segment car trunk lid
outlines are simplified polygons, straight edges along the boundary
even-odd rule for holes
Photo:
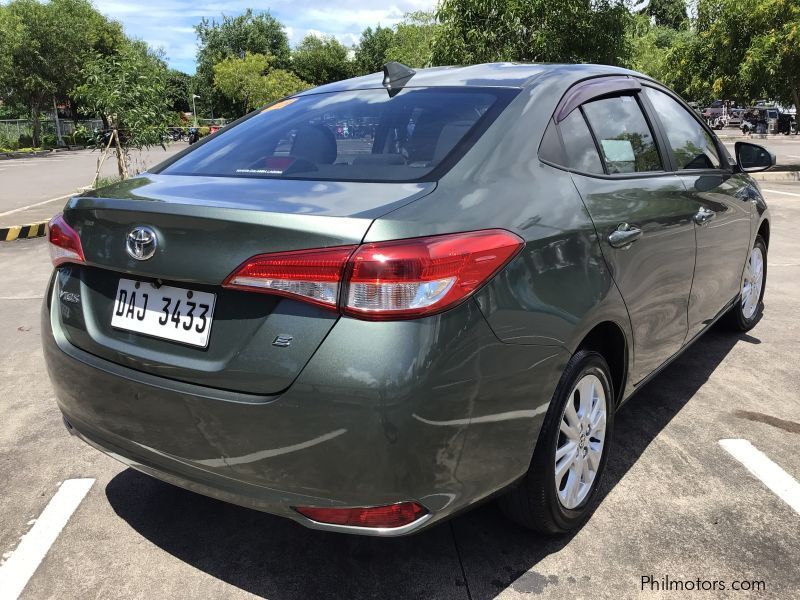
[[[79,234],[87,265],[65,265],[59,270],[57,290],[61,322],[67,339],[82,350],[142,372],[211,387],[262,395],[279,393],[291,384],[338,319],[337,312],[288,298],[223,288],[221,283],[242,263],[256,254],[359,244],[374,218],[431,192],[436,184],[377,184],[158,175],[146,175],[68,201],[63,218]],[[216,295],[212,323],[206,347],[193,346],[111,326],[121,279],[136,281],[157,297],[159,289],[177,288]],[[137,260],[126,251],[126,236],[137,227],[147,227],[157,236],[157,248],[151,259]]]

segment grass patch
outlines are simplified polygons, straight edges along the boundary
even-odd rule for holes
[[[100,177],[95,184],[94,189],[98,189],[106,187],[112,185],[121,181],[121,178],[118,176],[113,176],[109,177]]]
[[[8,148],[0,148],[0,152],[5,153],[15,153],[17,152],[26,153],[39,152],[48,148],[33,148],[27,147],[25,148],[14,149]]]

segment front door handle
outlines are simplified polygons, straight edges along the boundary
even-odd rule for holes
[[[698,225],[702,226],[708,223],[712,219],[713,219],[716,213],[708,208],[701,207],[699,211],[694,215],[694,220]]]
[[[608,241],[611,246],[615,248],[622,248],[632,243],[641,238],[643,233],[642,230],[627,223],[622,223],[608,237]]]

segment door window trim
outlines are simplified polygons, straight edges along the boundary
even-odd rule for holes
[[[553,167],[583,176],[609,180],[634,179],[684,174],[733,174],[734,166],[728,160],[728,154],[721,142],[706,124],[694,114],[691,108],[676,94],[656,81],[632,76],[607,75],[584,80],[575,84],[562,96],[550,120],[555,125],[558,138],[562,147],[562,156],[566,157],[560,123],[576,109],[581,110],[581,114],[588,128],[604,170],[602,174],[581,171],[539,156],[540,161]],[[627,96],[634,97],[654,138],[662,166],[662,170],[633,173],[609,174],[603,154],[600,150],[595,134],[581,107],[586,103],[608,97]],[[711,137],[720,159],[720,167],[711,169],[678,169],[663,125],[647,96],[642,93],[647,86],[667,94],[679,103]]]
[[[720,167],[714,168],[690,169],[680,169],[675,162],[669,139],[661,119],[646,94],[642,94],[642,99],[647,109],[653,116],[653,121],[657,123],[659,133],[668,152],[670,167],[674,174],[697,174],[708,173],[717,174],[724,173],[728,174],[732,173],[733,167],[728,161],[728,154],[721,142],[706,123],[701,120],[696,114],[679,96],[663,86],[649,81],[642,81],[643,88],[648,87],[665,94],[677,102],[710,137],[720,161]]]
[[[610,93],[603,93],[588,98],[581,104],[573,108],[568,114],[563,116],[562,121],[576,110],[580,111],[588,130],[604,171],[603,173],[596,173],[586,172],[573,168],[568,165],[552,165],[571,172],[585,176],[611,180],[648,178],[646,177],[659,177],[669,173],[672,165],[664,159],[666,149],[659,135],[659,131],[652,122],[645,108],[642,104],[639,92],[641,88],[637,91],[625,89]],[[609,173],[608,166],[596,134],[583,109],[584,104],[594,101],[609,98],[617,98],[626,96],[633,98],[637,105],[653,138],[661,165],[660,170],[625,173]],[[556,128],[563,148],[564,144],[560,125],[556,121]]]

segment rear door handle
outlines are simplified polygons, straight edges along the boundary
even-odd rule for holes
[[[608,241],[611,246],[617,248],[622,248],[632,243],[641,238],[643,233],[642,230],[627,223],[622,223],[608,237]]]
[[[704,207],[702,207],[694,216],[694,221],[699,225],[704,225],[708,223],[712,219],[713,219],[716,213],[713,211]]]

